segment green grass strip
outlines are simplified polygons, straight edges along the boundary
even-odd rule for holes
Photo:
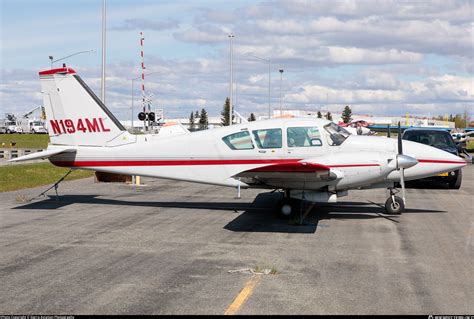
[[[23,164],[19,165],[14,165],[0,166],[0,192],[3,192],[35,187],[43,185],[53,184],[67,173],[68,168],[57,167],[47,161],[46,163]],[[94,176],[94,171],[79,170],[75,170],[67,176],[65,180],[74,180]]]
[[[48,134],[0,134],[0,148],[11,148],[9,147],[18,148],[45,149],[47,147],[49,140]],[[16,145],[11,146],[11,143],[13,143]]]

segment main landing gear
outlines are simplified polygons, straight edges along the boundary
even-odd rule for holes
[[[400,191],[396,189],[392,187],[393,188],[389,188],[390,194],[389,198],[386,200],[385,205],[385,209],[387,213],[392,214],[401,214],[401,212],[405,209],[403,199],[397,196],[394,195]]]
[[[277,208],[277,214],[279,218],[284,219],[288,219],[296,210],[296,204],[294,199],[290,198],[289,194],[290,196],[289,190],[285,190],[283,198],[279,201]]]
[[[278,204],[277,213],[278,213],[278,217],[283,219],[287,219],[291,217],[297,209],[296,208],[296,202],[295,200],[285,196],[285,197],[282,198]]]
[[[304,225],[304,220],[303,211],[305,207],[304,194],[302,200],[293,198],[290,197],[290,191],[285,189],[284,195],[278,203],[277,208],[277,217],[281,219],[288,220],[293,224]]]

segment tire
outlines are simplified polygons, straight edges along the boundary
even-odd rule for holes
[[[462,181],[462,171],[460,170],[459,169],[458,174],[456,179],[449,182],[449,188],[452,189],[460,189]]]
[[[277,208],[277,214],[278,218],[283,219],[288,219],[294,214],[295,210],[295,208],[294,201],[290,198],[285,197],[281,200],[280,201]]]
[[[387,200],[385,204],[385,209],[388,214],[401,214],[401,213],[404,209],[404,204],[402,198],[395,196],[394,195],[395,202],[392,201],[392,196],[390,196]]]

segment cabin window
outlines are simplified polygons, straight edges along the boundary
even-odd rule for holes
[[[226,144],[229,147],[233,150],[245,150],[254,149],[254,146],[251,139],[250,134],[248,131],[242,131],[223,137],[222,139]]]
[[[254,130],[253,133],[255,141],[257,144],[258,148],[262,149],[277,148],[281,148],[282,146],[282,130],[280,129],[264,129],[260,130]]]
[[[287,143],[288,147],[315,147],[322,146],[322,142],[320,133],[317,127],[288,127],[287,130]]]

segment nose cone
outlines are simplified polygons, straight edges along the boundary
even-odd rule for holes
[[[403,154],[415,158],[419,163],[405,171],[406,180],[422,178],[435,175],[441,173],[457,170],[467,165],[465,160],[457,156],[436,148],[419,143],[403,140]]]

